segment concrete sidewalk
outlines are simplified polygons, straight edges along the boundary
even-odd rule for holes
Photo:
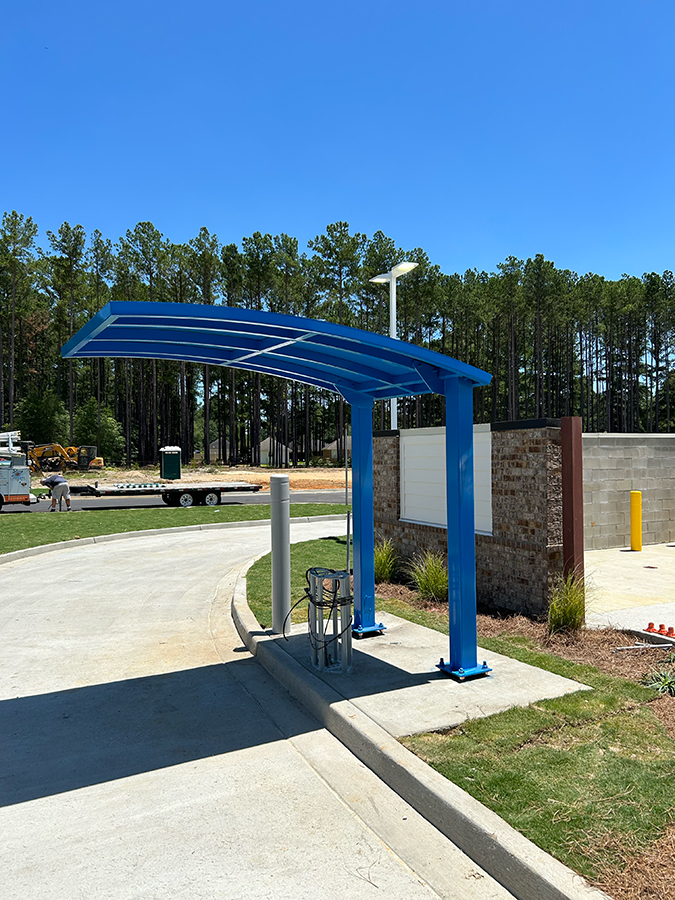
[[[65,900],[81,897],[210,900],[214,898],[270,898],[288,900],[386,897],[404,900],[507,900],[512,896],[331,735],[252,658],[234,630],[229,611],[238,573],[245,561],[269,550],[269,525],[256,527],[137,536],[132,539],[69,546],[0,564],[0,805],[2,897],[12,900],[36,897]],[[343,522],[291,524],[293,541],[344,533]]]
[[[519,900],[599,900],[606,895],[589,887],[581,877],[530,842],[502,819],[405,749],[395,738],[402,735],[454,726],[469,717],[487,716],[510,707],[585,689],[583,685],[491,652],[487,663],[495,667],[492,676],[458,684],[434,668],[440,655],[447,655],[448,639],[438,633],[378,611],[377,618],[389,627],[383,636],[359,640],[355,645],[353,673],[347,674],[320,673],[312,668],[306,627],[295,627],[289,640],[261,629],[246,604],[245,570],[243,566],[232,599],[232,614],[242,639],[270,673],[371,770],[388,783],[406,801]]]
[[[448,636],[383,612],[378,612],[376,619],[387,627],[381,636],[364,638],[353,642],[353,671],[347,675],[319,672],[311,666],[307,627],[295,625],[289,640],[275,638],[277,644],[299,664],[354,705],[394,737],[452,728],[471,718],[483,718],[516,706],[522,706],[585,689],[583,685],[541,669],[537,669],[496,653],[484,653],[492,670],[491,675],[459,684],[435,668],[441,657],[448,658]]]

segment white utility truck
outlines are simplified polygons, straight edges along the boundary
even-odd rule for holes
[[[0,511],[5,504],[23,504],[28,506],[32,503],[37,502],[37,498],[31,492],[31,476],[25,454],[19,449],[20,431],[0,432]]]

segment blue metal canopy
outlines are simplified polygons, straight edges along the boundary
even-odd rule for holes
[[[233,367],[292,379],[345,394],[343,390],[369,396],[376,400],[430,393],[429,379],[460,375],[476,385],[489,384],[490,376],[481,370],[427,349],[368,332],[317,320],[223,306],[125,301],[109,303],[63,347],[63,356],[71,358],[88,357],[159,358]]]
[[[473,387],[490,383],[489,373],[433,351],[372,333],[319,320],[224,306],[127,301],[109,303],[62,347],[64,358],[115,357],[165,359],[224,366],[288,378],[340,393],[352,406],[352,465],[353,469],[355,633],[360,634],[385,630],[383,625],[375,622],[372,451],[372,409],[374,401],[428,393],[442,393],[446,399],[446,434],[450,645],[450,662],[439,667],[460,678],[486,673],[488,667],[476,665],[476,610],[473,490]]]

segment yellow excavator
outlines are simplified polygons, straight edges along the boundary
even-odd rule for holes
[[[26,453],[27,462],[33,475],[45,472],[62,472],[80,470],[99,470],[104,468],[104,460],[97,455],[97,448],[93,446],[70,447],[66,448],[57,443],[37,444],[30,442],[21,442],[21,450]]]
[[[104,461],[102,457],[98,456],[98,451],[97,446],[83,445],[78,447],[72,446],[66,448],[66,452],[71,460],[75,461],[77,466],[78,470],[99,470],[104,468]]]

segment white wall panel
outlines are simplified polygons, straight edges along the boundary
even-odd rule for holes
[[[400,431],[400,460],[401,518],[407,521],[447,527],[446,490],[445,428],[405,429]],[[477,532],[492,534],[491,471],[491,433],[489,425],[474,425],[474,476],[475,528]]]

